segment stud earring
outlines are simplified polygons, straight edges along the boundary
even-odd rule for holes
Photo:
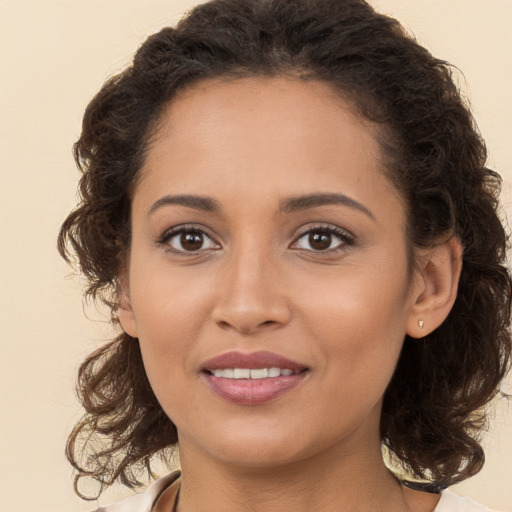
[[[418,323],[419,328],[423,328],[424,326],[424,322],[423,320],[419,320]]]

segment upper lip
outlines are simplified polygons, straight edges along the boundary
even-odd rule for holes
[[[307,366],[289,359],[283,356],[267,351],[261,351],[250,353],[246,353],[233,351],[227,353],[221,354],[204,362],[201,367],[202,371],[210,371],[219,369],[236,368],[247,368],[251,369],[272,368],[290,369],[296,372],[304,370]]]

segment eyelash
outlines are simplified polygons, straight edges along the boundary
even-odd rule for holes
[[[324,250],[317,250],[311,249],[306,251],[316,254],[323,255],[331,255],[346,250],[348,246],[352,246],[355,244],[355,240],[354,236],[339,227],[331,225],[320,224],[316,225],[310,226],[296,238],[292,245],[295,245],[304,237],[315,233],[320,234],[324,234],[337,237],[341,242],[336,247]]]
[[[205,230],[193,225],[181,225],[170,229],[164,232],[161,237],[157,241],[157,245],[165,247],[167,250],[179,255],[190,256],[197,255],[200,251],[209,250],[214,250],[213,248],[205,249],[202,247],[196,251],[192,251],[182,250],[174,248],[170,245],[170,241],[176,236],[191,233],[197,234],[212,241],[215,245],[219,245],[213,239]]]
[[[299,235],[290,246],[292,249],[301,250],[301,247],[295,247],[301,239],[314,233],[319,234],[324,234],[338,238],[340,242],[336,247],[323,250],[307,249],[303,249],[307,252],[322,255],[331,255],[346,250],[347,246],[352,246],[355,242],[354,236],[342,229],[336,226],[319,224],[319,225],[310,226]],[[157,241],[157,246],[164,246],[167,250],[179,255],[188,256],[194,256],[205,250],[217,250],[213,247],[207,248],[202,247],[195,251],[188,251],[184,249],[177,249],[171,246],[170,242],[174,237],[188,233],[192,233],[200,235],[201,237],[209,239],[214,244],[219,246],[206,231],[194,225],[182,225],[167,230]]]

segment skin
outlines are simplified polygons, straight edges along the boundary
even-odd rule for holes
[[[375,139],[378,129],[362,119],[325,83],[287,78],[254,78],[201,82],[180,93],[166,109],[148,153],[132,202],[132,242],[119,317],[125,332],[139,338],[146,371],[159,403],[178,428],[182,475],[178,511],[370,511],[434,510],[438,496],[406,490],[390,475],[381,459],[379,424],[383,393],[391,379],[406,333],[419,338],[440,325],[454,301],[460,264],[460,245],[453,240],[417,257],[413,271],[409,266],[403,201],[383,172],[381,149]],[[205,360],[234,350],[249,353],[265,349],[307,366],[307,375],[297,387],[271,401],[255,406],[237,405],[213,393],[200,370]],[[337,193],[351,201],[282,210],[283,202],[306,195]],[[169,196],[192,195],[216,201],[217,211],[171,202]],[[203,230],[193,251],[182,243],[181,233],[165,236],[171,228]],[[327,249],[314,250],[309,234],[327,235]],[[341,235],[326,232],[334,227]]]

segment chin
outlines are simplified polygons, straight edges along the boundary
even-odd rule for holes
[[[203,453],[207,453],[209,457],[229,466],[238,468],[242,471],[267,471],[285,466],[301,465],[321,453],[325,454],[327,450],[335,450],[340,440],[336,435],[316,435],[309,431],[306,425],[296,425],[290,429],[266,427],[243,428],[239,426],[235,429],[222,424],[220,431],[210,428],[208,439],[203,438],[201,443]],[[180,451],[188,449],[186,445],[182,446],[180,441]],[[197,448],[198,443],[196,438],[193,442]]]

